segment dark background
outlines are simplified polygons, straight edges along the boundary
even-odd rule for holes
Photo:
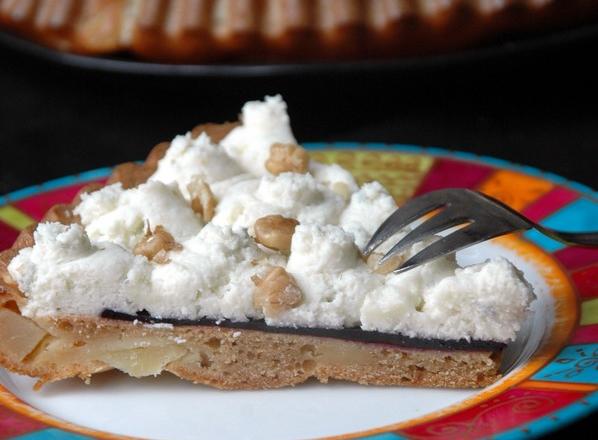
[[[592,36],[561,44],[550,44],[534,49],[450,63],[430,63],[380,72],[313,74],[300,72],[282,77],[244,78],[170,78],[95,72],[58,66],[0,47],[0,194],[28,185],[69,174],[131,160],[143,159],[151,146],[186,131],[199,122],[235,120],[243,101],[281,92],[288,103],[295,134],[300,141],[348,140],[393,142],[437,146],[495,156],[550,171],[593,187],[597,187],[598,143],[598,37]]]
[[[375,141],[437,146],[494,156],[553,172],[595,188],[598,183],[598,37],[592,36],[560,44],[548,44],[540,48],[444,63],[417,64],[383,71],[330,73],[319,75],[299,71],[280,77],[242,78],[171,78],[94,72],[58,66],[0,47],[0,194],[58,177],[126,161],[143,159],[151,146],[186,131],[199,122],[235,120],[243,101],[262,98],[266,94],[282,93],[288,104],[296,137],[301,141]],[[552,436],[569,435],[586,438],[595,424],[588,418]]]

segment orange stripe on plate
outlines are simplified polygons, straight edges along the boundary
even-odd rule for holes
[[[521,383],[519,386],[520,388],[539,389],[559,390],[572,391],[588,392],[592,392],[598,389],[598,385],[590,384],[573,383],[565,382],[539,381],[532,380]]]
[[[520,211],[532,203],[551,190],[555,186],[550,182],[541,178],[523,174],[519,172],[508,170],[498,170],[477,188],[487,194],[500,200],[514,209]]]

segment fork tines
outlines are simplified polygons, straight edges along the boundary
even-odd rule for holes
[[[417,226],[401,239],[379,260],[380,265],[409,246],[430,236],[455,227],[462,226],[461,228],[437,240],[410,258],[394,270],[395,274],[472,245],[518,230],[531,228],[531,224],[505,205],[478,192],[466,189],[444,189],[425,194],[409,201],[394,212],[376,231],[362,252],[367,256],[400,230],[429,213],[433,216]]]

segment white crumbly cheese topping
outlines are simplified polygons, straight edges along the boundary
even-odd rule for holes
[[[251,277],[261,272],[268,264],[277,265],[285,265],[286,259],[283,255],[268,253],[260,249],[244,230],[235,231],[229,226],[219,226],[209,222],[195,237],[183,243],[183,250],[170,252],[171,264],[154,265],[151,279],[152,283],[151,299],[152,307],[160,317],[176,316],[180,318],[196,318],[204,316],[214,319],[228,318],[241,322],[253,317],[263,317],[253,307],[251,293],[254,287]]]
[[[355,242],[360,249],[363,249],[373,234],[384,221],[397,209],[397,205],[393,198],[379,182],[374,181],[369,183],[364,184],[362,188],[352,194],[349,204],[343,212],[340,218],[340,224],[343,229],[353,235]]]
[[[356,191],[360,188],[359,187],[350,172],[336,164],[324,164],[311,160],[309,168],[309,172],[317,181],[326,186],[333,191],[347,199]]]
[[[34,234],[35,246],[24,249],[11,261],[9,272],[30,299],[22,312],[27,316],[54,314],[82,314],[99,315],[105,308],[132,314],[145,309],[153,316],[185,319],[203,316],[215,319],[225,318],[238,321],[263,317],[253,309],[251,295],[247,294],[252,288],[251,276],[260,273],[267,264],[284,264],[286,258],[262,251],[246,233],[234,233],[231,228],[208,224],[194,237],[183,243],[183,250],[170,252],[171,263],[162,265],[150,263],[145,257],[133,254],[117,244],[106,242],[91,242],[82,227],[76,224],[67,226],[56,223],[41,223]]]
[[[56,223],[41,223],[34,232],[35,246],[24,249],[11,261],[9,270],[11,275],[29,298],[22,313],[27,316],[67,313],[88,314],[98,314],[103,308],[118,309],[124,306],[130,311],[141,305],[136,303],[136,299],[144,296],[150,285],[151,266],[145,258],[134,255],[119,245],[107,242],[92,244],[82,227],[78,225],[66,226]]]
[[[230,188],[226,197],[222,198],[216,209],[216,215],[212,221],[217,224],[230,225],[236,228],[247,228],[252,232],[254,223],[258,219],[267,215],[276,214],[296,219],[301,223],[336,224],[345,206],[344,198],[317,181],[309,174],[289,173],[273,176],[269,175],[249,181],[244,181]]]
[[[305,297],[303,305],[267,322],[277,325],[286,325],[290,324],[313,327],[322,326],[334,328],[359,326],[360,322],[361,306],[367,294],[382,286],[384,278],[372,272],[363,262],[351,235],[337,225],[298,225],[293,236],[291,251],[287,267],[287,271],[294,276]]]
[[[83,194],[81,203],[76,207],[75,212],[80,218],[90,239],[94,241],[106,241],[115,243],[132,250],[143,236],[148,225],[152,228],[161,224],[179,243],[194,236],[201,230],[203,223],[183,198],[176,186],[169,186],[157,181],[150,181],[133,189],[125,190],[118,183],[103,188],[90,194]]]
[[[294,276],[305,296],[305,304],[274,318],[265,318],[270,325],[345,327],[360,326],[366,330],[445,339],[473,338],[477,339],[506,340],[514,338],[526,313],[531,298],[529,286],[513,266],[502,257],[463,269],[458,266],[454,258],[449,257],[437,260],[400,275],[379,275],[371,272],[362,260],[351,235],[338,226],[299,225],[294,234],[287,271]],[[417,244],[410,249],[406,257],[412,256],[423,248],[426,244]]]
[[[243,106],[241,116],[242,125],[234,129],[222,140],[221,145],[231,157],[235,158],[246,171],[258,176],[264,175],[268,173],[265,167],[265,163],[269,157],[271,145],[275,143],[296,143],[291,128],[286,104],[280,95],[267,96],[264,102],[258,101],[250,101]]]
[[[144,309],[157,318],[233,320],[265,319],[269,325],[337,328],[360,326],[364,329],[422,337],[507,341],[514,338],[534,296],[529,285],[509,262],[501,258],[461,269],[453,257],[443,258],[399,275],[374,273],[364,262],[359,252],[380,224],[398,207],[384,187],[375,181],[359,187],[350,173],[337,165],[325,165],[311,160],[308,174],[288,173],[273,176],[263,167],[273,142],[295,142],[283,98],[276,96],[244,105],[241,125],[215,146],[208,137],[177,136],[147,183],[125,191],[118,183],[83,196],[75,211],[80,216],[82,225],[40,224],[35,233],[35,246],[21,250],[7,268],[29,301],[22,312],[28,316],[71,313],[96,315],[107,309],[132,314]],[[303,295],[300,306],[267,316],[253,304],[254,277],[263,277],[271,266],[281,266],[294,278]],[[265,249],[253,239],[255,220],[273,213],[298,220],[289,255]],[[145,233],[159,225],[166,229],[180,246],[167,252],[168,261],[159,264],[133,252]],[[207,224],[191,209],[187,185],[198,177],[208,183],[217,201],[215,217]],[[419,243],[406,250],[406,258],[417,253],[426,243]]]
[[[394,333],[398,332],[410,336],[422,336],[421,328],[425,326],[425,336],[446,339],[470,338],[503,341],[514,339],[525,317],[528,306],[532,298],[530,286],[523,280],[521,275],[505,258],[496,258],[480,264],[462,269],[458,267],[454,261],[438,260],[400,275],[388,277],[384,287],[367,296],[362,306],[361,313],[362,329]]]
[[[204,133],[194,140],[189,132],[185,135],[176,136],[173,140],[165,155],[159,162],[156,172],[150,177],[150,181],[159,181],[167,184],[176,184],[186,200],[190,200],[189,192],[187,187],[194,179],[199,178],[211,185],[231,178],[242,173],[242,169],[220,146],[213,144],[208,136]]]

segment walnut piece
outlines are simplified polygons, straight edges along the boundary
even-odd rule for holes
[[[287,218],[280,215],[268,215],[257,220],[254,225],[255,241],[271,249],[287,252],[290,251],[292,238],[296,226],[300,223],[296,220],[291,218]]]
[[[274,143],[270,149],[270,155],[265,164],[266,169],[272,174],[277,175],[286,172],[306,173],[308,170],[309,158],[306,150],[297,144],[285,143]]]
[[[80,223],[80,217],[73,213],[73,209],[70,205],[62,204],[56,204],[49,209],[44,215],[42,219],[43,222],[56,222],[68,225],[75,223]]]
[[[34,236],[34,232],[37,227],[37,224],[31,224],[21,231],[21,232],[15,241],[13,245],[13,249],[19,250],[26,247],[31,247],[35,245]]]
[[[213,217],[215,212],[216,200],[208,184],[200,178],[195,178],[186,186],[191,196],[191,206],[194,212],[201,216],[205,222],[209,222]]]
[[[239,122],[227,122],[223,123],[207,123],[198,125],[193,128],[191,132],[194,139],[198,137],[203,133],[209,136],[209,137],[213,143],[218,144],[223,139],[235,128],[242,124]]]
[[[398,254],[393,256],[382,264],[380,266],[379,261],[383,256],[383,254],[377,253],[373,253],[366,258],[366,264],[376,273],[383,275],[385,275],[393,271],[401,265],[405,260],[405,256]]]
[[[157,168],[159,162],[165,155],[167,151],[170,146],[170,142],[161,142],[153,147],[150,152],[146,159],[145,163],[145,167],[149,168],[155,172]]]
[[[252,280],[256,287],[254,291],[253,302],[255,308],[262,309],[266,316],[274,316],[298,306],[302,303],[303,297],[302,293],[295,280],[285,269],[279,266],[272,266],[263,278],[256,275],[252,276]]]
[[[342,196],[345,201],[348,201],[351,197],[351,192],[348,184],[344,182],[334,182],[331,187],[332,191],[341,196]]]
[[[156,171],[150,167],[147,167],[143,164],[139,164],[131,162],[119,164],[113,169],[112,174],[107,181],[106,185],[117,183],[120,183],[124,189],[128,189],[133,188],[147,181],[150,176]]]
[[[152,232],[148,225],[146,234],[143,238],[135,247],[133,252],[137,255],[143,255],[149,260],[161,264],[169,263],[167,253],[172,250],[180,250],[182,247],[163,226],[159,225]]]

